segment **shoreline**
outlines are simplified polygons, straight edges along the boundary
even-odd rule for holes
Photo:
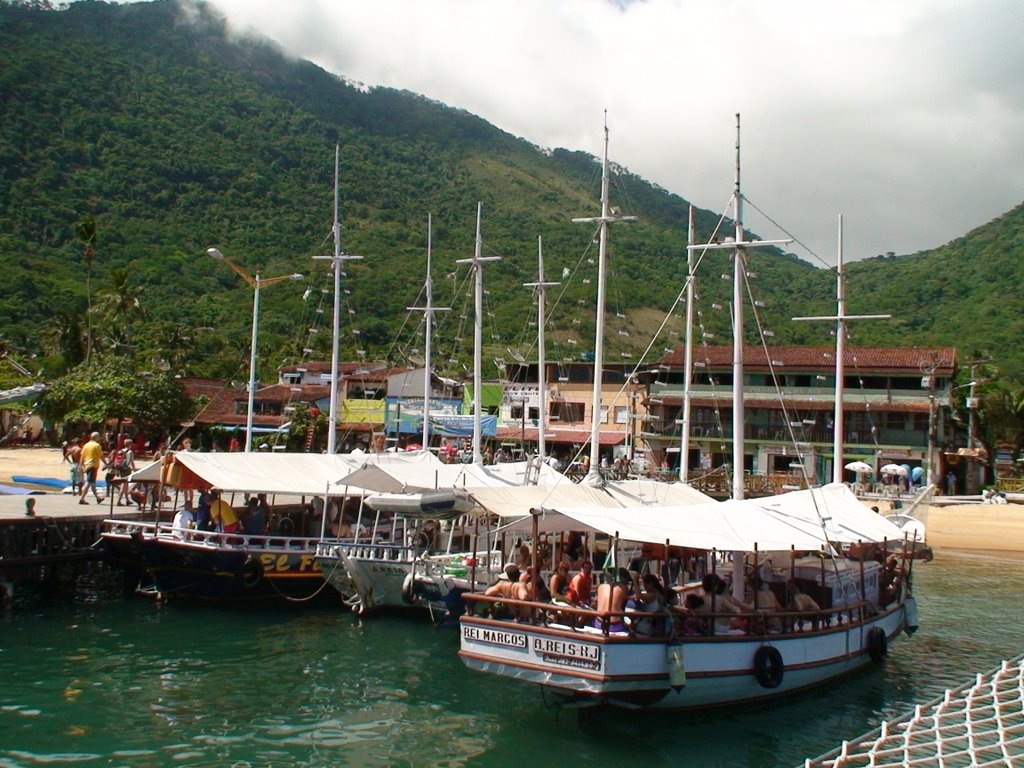
[[[929,505],[917,511],[926,527],[927,544],[936,550],[984,552],[1024,553],[1024,504],[1013,503],[1002,505],[979,504]],[[12,484],[12,476],[47,477],[66,478],[69,474],[69,464],[64,463],[61,448],[31,447],[0,448],[0,484]]]

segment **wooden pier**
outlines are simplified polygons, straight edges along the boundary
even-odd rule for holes
[[[125,519],[142,519],[144,514],[134,507],[111,506],[109,502],[98,504],[92,499],[90,505],[80,505],[76,497],[57,493],[0,496],[0,603],[10,596],[13,586],[28,580],[35,581],[45,580],[60,570],[76,567],[81,564],[105,560],[106,555],[101,539],[102,521],[113,517]],[[26,499],[35,499],[35,516],[26,515]]]

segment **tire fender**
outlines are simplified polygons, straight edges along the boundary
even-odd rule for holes
[[[264,569],[261,560],[256,556],[251,554],[246,557],[241,569],[241,578],[243,586],[250,589],[255,587],[264,576]]]
[[[886,634],[882,628],[877,626],[872,628],[867,632],[866,643],[867,651],[871,659],[875,663],[881,663],[888,653],[888,646]]]
[[[417,595],[415,589],[415,574],[411,572],[404,577],[401,589],[401,597],[404,604],[412,605],[417,602]]]
[[[753,661],[755,677],[760,685],[767,689],[775,689],[782,683],[784,675],[784,663],[781,654],[776,647],[764,645],[759,648],[754,655]]]

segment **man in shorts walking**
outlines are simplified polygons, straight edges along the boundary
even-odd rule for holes
[[[90,439],[82,448],[80,456],[81,468],[81,475],[83,479],[82,488],[79,504],[88,504],[86,497],[91,489],[97,503],[101,503],[103,499],[99,496],[96,486],[98,472],[103,462],[103,450],[100,433],[92,432]]]

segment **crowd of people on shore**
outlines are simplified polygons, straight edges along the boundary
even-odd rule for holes
[[[109,435],[105,438],[98,432],[94,431],[85,438],[74,437],[63,445],[63,461],[70,464],[70,483],[74,494],[78,496],[79,504],[88,505],[87,496],[91,492],[97,504],[104,502],[99,492],[97,484],[102,471],[107,494],[117,493],[117,506],[129,506],[139,502],[132,498],[128,483],[123,481],[136,469],[136,444],[126,435],[119,436],[115,439]],[[109,450],[104,445],[111,445]]]

